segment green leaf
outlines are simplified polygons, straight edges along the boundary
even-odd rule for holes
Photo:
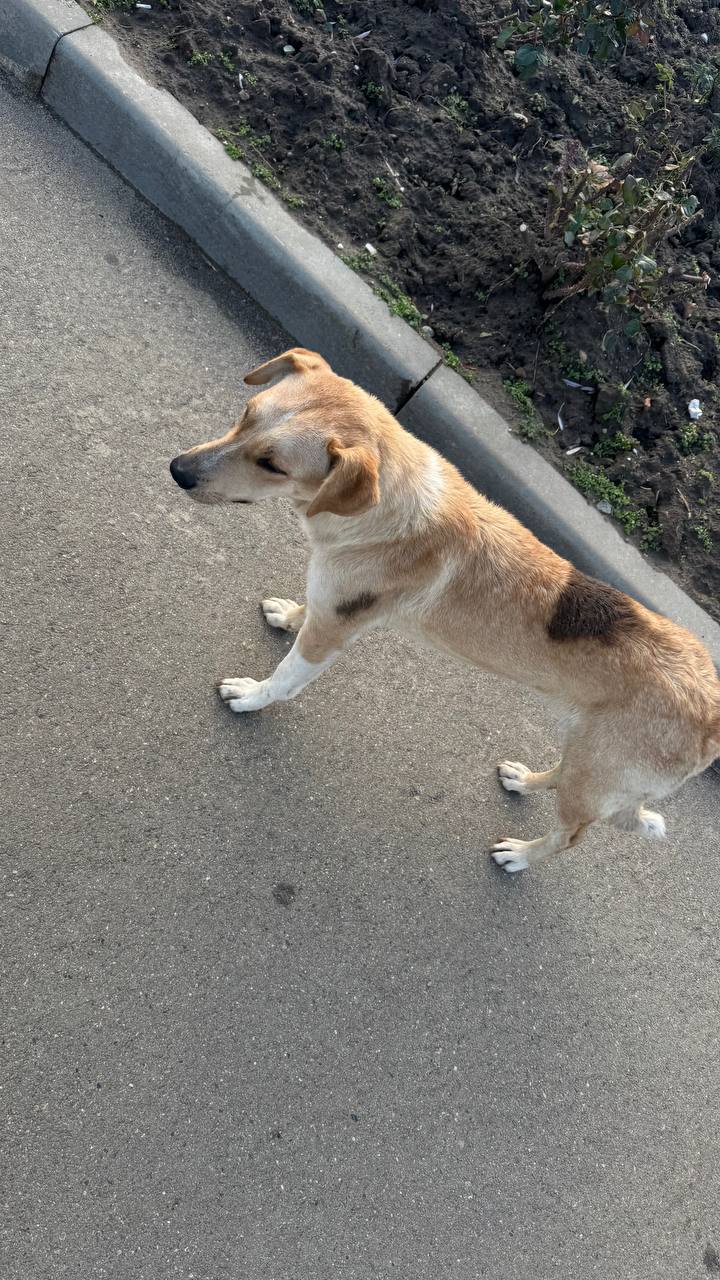
[[[699,206],[699,201],[697,197],[691,194],[683,199],[681,202],[681,208],[685,217],[691,217],[697,210]]]
[[[495,43],[497,48],[504,49],[509,41],[516,33],[515,26],[508,26],[501,31],[497,37]]]
[[[642,330],[642,322],[639,317],[634,317],[625,324],[624,329],[626,336],[633,337],[637,335]]]
[[[540,50],[534,45],[527,44],[519,47],[515,54],[514,63],[516,69],[522,78],[528,78],[534,74],[540,62]]]

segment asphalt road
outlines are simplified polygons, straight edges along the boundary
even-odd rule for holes
[[[520,800],[498,790],[492,767],[504,755],[542,767],[554,760],[553,725],[525,694],[382,635],[369,640],[296,701],[245,719],[227,713],[212,690],[218,675],[268,674],[287,643],[265,629],[257,603],[264,594],[302,595],[303,539],[285,508],[218,510],[193,506],[171,485],[166,462],[181,447],[225,429],[243,399],[242,373],[284,346],[288,338],[40,107],[0,87],[1,566],[3,978],[2,1280],[390,1280],[586,1280],[690,1280],[720,1273],[720,783],[710,774],[665,805],[671,839],[655,846],[603,829],[544,869],[509,879],[489,863],[487,845],[505,834],[536,835],[547,826],[548,796]]]

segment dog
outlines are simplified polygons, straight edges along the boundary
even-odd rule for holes
[[[508,872],[517,873],[579,842],[590,825],[601,820],[651,838],[665,835],[663,816],[645,807],[706,768],[720,752],[720,685],[710,655],[693,635],[608,585],[588,577],[535,538],[515,518],[473,489],[441,455],[404,430],[379,400],[335,373],[319,354],[295,347],[246,374],[245,383],[264,388],[249,400],[238,423],[223,437],[191,448],[174,458],[169,467],[175,482],[199,503],[246,504],[284,496],[292,501],[311,544],[305,605],[274,596],[261,602],[268,624],[298,634],[293,647],[268,679],[228,678],[219,682],[219,695],[234,713],[247,713],[296,696],[365,632],[376,627],[396,628],[483,669],[533,688],[559,712],[564,742],[561,762],[542,773],[510,760],[498,764],[499,779],[506,790],[523,794],[551,789],[557,792],[557,819],[551,832],[534,840],[504,839],[492,846],[491,857]]]

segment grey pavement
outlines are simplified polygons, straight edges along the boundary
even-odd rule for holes
[[[485,849],[498,836],[543,831],[551,800],[508,797],[497,788],[492,766],[503,755],[542,765],[554,760],[553,726],[527,694],[384,635],[369,640],[297,701],[242,720],[221,707],[212,688],[218,675],[266,675],[287,644],[264,629],[257,603],[265,593],[302,594],[303,538],[286,509],[208,510],[188,503],[170,482],[166,462],[180,447],[224,430],[243,401],[242,374],[289,339],[40,106],[0,85],[1,565],[3,980],[2,1280],[390,1280],[693,1279],[720,1271],[720,925],[720,788],[713,774],[696,780],[665,806],[672,838],[656,847],[601,828],[548,867],[511,880],[491,865]]]

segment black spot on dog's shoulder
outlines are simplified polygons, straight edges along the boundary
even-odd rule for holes
[[[580,639],[595,639],[604,644],[611,644],[638,624],[638,617],[631,599],[611,586],[588,576],[573,568],[555,604],[554,610],[546,629],[551,639],[561,641]]]
[[[370,593],[364,592],[351,600],[339,603],[336,607],[336,613],[339,617],[350,618],[362,611],[369,609],[376,603],[377,597]]]

